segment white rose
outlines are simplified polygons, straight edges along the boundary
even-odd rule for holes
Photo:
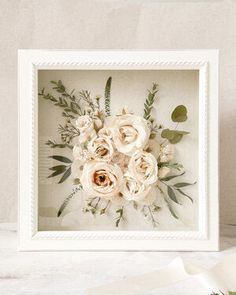
[[[158,172],[158,177],[161,179],[167,176],[167,175],[171,170],[171,169],[167,167],[163,167],[159,169]]]
[[[119,193],[122,182],[123,175],[121,169],[116,165],[112,165],[107,163],[94,161],[90,161],[85,164],[84,167],[81,178],[80,179],[83,189],[87,194],[92,196],[104,198],[109,200]]]
[[[137,149],[143,149],[147,143],[150,135],[150,130],[148,126],[147,121],[141,117],[130,114],[126,114],[113,117],[107,117],[105,120],[105,127],[109,128],[111,131],[114,143],[118,151],[125,154],[130,155]]]
[[[174,145],[170,144],[166,145],[165,147],[161,147],[160,156],[160,162],[171,162],[169,161],[173,160],[174,156]]]
[[[126,200],[130,201],[143,202],[147,197],[152,187],[150,185],[146,185],[129,175],[126,175],[123,179],[123,184],[121,192]]]
[[[86,142],[89,138],[93,137],[96,133],[94,129],[94,123],[92,119],[89,115],[85,115],[83,116],[79,116],[77,120],[76,121],[76,125],[80,133],[79,137],[78,138],[79,142],[82,143]]]
[[[100,137],[94,136],[89,142],[87,147],[89,152],[91,156],[94,160],[109,161],[111,160],[114,151],[112,143],[109,137],[105,136],[98,136]]]
[[[154,156],[150,153],[137,150],[133,155],[130,160],[128,168],[129,168],[129,173],[135,178],[139,181],[147,185],[155,183],[157,180],[158,167],[157,162]]]

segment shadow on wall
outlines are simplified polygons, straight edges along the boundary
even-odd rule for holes
[[[219,156],[219,169],[220,201],[220,211],[221,223],[232,225],[236,225],[235,215],[236,209],[236,197],[235,193],[236,189],[235,175],[236,163],[235,151],[236,143],[236,121],[235,108],[232,104],[233,102],[230,104],[224,105],[224,114],[228,114],[223,116],[222,117],[221,107],[220,105],[219,109],[221,113],[219,134],[220,142],[219,149],[220,147]],[[222,101],[226,101],[223,98]]]

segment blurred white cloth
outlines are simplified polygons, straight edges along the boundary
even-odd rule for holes
[[[192,278],[198,280],[206,289],[209,293],[209,295],[213,292],[222,292],[228,295],[228,291],[236,291],[236,254],[225,256],[219,263],[209,270],[204,269],[186,261],[179,257],[175,259],[167,266],[160,269],[159,270],[142,275],[131,277],[124,280],[117,281],[103,286],[89,289],[86,291],[86,295],[106,295],[111,294],[116,295],[120,294],[125,295],[140,295],[153,290],[160,288]]]

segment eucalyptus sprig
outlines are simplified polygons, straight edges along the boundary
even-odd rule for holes
[[[174,169],[180,171],[183,169],[183,165],[178,163],[170,163],[166,162],[168,163],[162,162],[164,163],[158,163],[158,168],[166,167]]]
[[[175,178],[182,176],[185,172],[182,173],[177,175],[172,175],[158,180],[165,185],[166,185],[169,198],[174,202],[178,204],[180,204],[180,203],[176,195],[176,192],[186,197],[193,203],[193,199],[187,194],[183,191],[182,192],[182,188],[196,184],[196,182],[193,183],[181,182],[173,184],[166,183]]]
[[[183,105],[178,105],[173,111],[171,115],[171,118],[173,122],[177,123],[176,128],[172,130],[168,129],[164,129],[161,134],[161,137],[167,140],[172,144],[175,144],[179,142],[185,135],[189,134],[189,132],[178,130],[176,130],[179,123],[184,122],[187,120],[187,108]]]
[[[176,214],[171,204],[168,199],[168,198],[165,193],[159,185],[157,185],[158,190],[159,190],[162,195],[165,202],[167,206],[167,207],[169,210],[171,214],[175,219],[179,219],[178,215]]]

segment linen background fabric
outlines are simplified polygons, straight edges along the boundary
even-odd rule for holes
[[[221,174],[220,187],[221,199],[220,203],[222,223],[236,223],[236,202],[235,193],[236,187],[235,176],[236,158],[233,153],[236,142],[235,130],[236,120],[236,101],[235,97],[236,87],[235,79],[236,75],[236,17],[236,1],[232,0],[159,0],[89,0],[85,1],[79,0],[1,0],[0,13],[0,101],[1,105],[0,112],[1,139],[0,152],[1,157],[0,178],[0,209],[0,222],[15,222],[17,218],[17,80],[17,49],[22,48],[55,49],[197,49],[220,48],[220,54],[220,176]]]
[[[112,75],[111,96],[111,114],[114,115],[121,112],[122,108],[126,107],[137,116],[143,116],[143,106],[147,93],[147,88],[152,86],[152,82],[158,82],[160,86],[152,114],[158,124],[162,124],[167,128],[174,128],[176,123],[171,122],[171,114],[175,107],[180,104],[186,105],[188,112],[188,121],[179,124],[179,130],[186,130],[191,133],[175,146],[174,162],[181,163],[187,173],[176,182],[184,181],[189,182],[198,181],[198,106],[198,95],[199,73],[195,70],[164,70],[141,71],[109,70],[64,70],[40,70],[38,76],[39,91],[45,87],[45,93],[52,93],[50,80],[62,80],[67,89],[75,89],[74,95],[78,94],[78,90],[87,89],[91,91],[91,96],[103,95],[106,78]],[[42,140],[39,144],[39,205],[39,230],[116,230],[114,219],[116,215],[115,211],[122,205],[117,202],[109,207],[109,213],[95,218],[89,214],[82,213],[82,208],[86,207],[85,199],[88,199],[89,195],[83,191],[79,192],[70,202],[60,218],[55,214],[67,196],[71,193],[73,187],[72,176],[62,184],[58,185],[60,177],[48,178],[50,166],[58,165],[57,161],[52,162],[47,158],[58,153],[72,159],[72,151],[68,149],[49,149],[44,143],[49,139],[53,139],[60,143],[60,137],[57,130],[59,124],[64,125],[65,120],[61,115],[61,110],[45,99],[39,98],[39,119],[38,124],[39,136]],[[157,199],[156,203],[162,208],[156,215],[158,222],[157,230],[196,230],[198,226],[198,211],[199,207],[198,200],[198,183],[184,190],[194,199],[193,203],[185,197],[178,196],[182,206],[172,204],[176,214],[180,216],[179,220],[174,219],[167,207],[163,198],[157,189],[153,189],[148,195]],[[153,230],[153,225],[142,213],[133,209],[133,204],[129,203],[125,207],[125,222],[120,222],[119,230]],[[180,172],[173,170],[172,174]],[[103,107],[103,99],[100,106]],[[165,141],[161,138],[160,142]]]

